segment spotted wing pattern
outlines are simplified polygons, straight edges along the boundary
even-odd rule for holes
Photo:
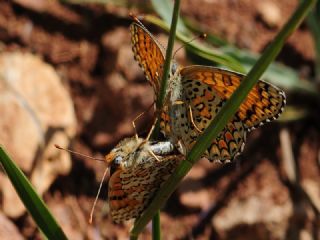
[[[132,46],[134,56],[143,70],[148,81],[150,82],[154,89],[156,96],[159,92],[160,88],[160,84],[162,76],[164,60],[164,49],[146,28],[138,22],[133,22],[130,27]]]
[[[163,131],[166,136],[171,136],[173,141],[181,144],[182,152],[186,154],[193,146],[199,136],[208,126],[222,107],[226,100],[221,99],[219,95],[215,94],[211,86],[202,83],[201,81],[188,79],[182,79],[183,92],[181,101],[173,102],[168,108],[164,108],[169,112],[163,112],[162,117],[161,126]],[[211,161],[217,161],[224,162],[232,160],[242,151],[246,138],[246,131],[243,122],[236,117],[234,117],[223,130],[204,153],[202,157],[206,157]],[[168,121],[163,121],[164,118]]]
[[[116,222],[122,222],[139,216],[148,205],[161,185],[171,174],[184,156],[178,153],[171,142],[167,141],[161,142],[152,142],[139,138],[132,137],[122,140],[106,157],[106,161],[110,166],[110,177],[108,187],[108,195],[110,211],[112,219]]]
[[[149,204],[156,192],[169,177],[177,166],[179,162],[179,156],[170,156],[160,157],[161,162],[152,157],[145,159],[143,164],[139,164],[133,168],[129,169],[120,168],[115,171],[110,178],[109,183],[108,195],[110,210],[112,218],[116,223],[139,217],[143,211]]]
[[[244,102],[240,106],[236,114],[237,118],[243,122],[246,129],[251,130],[263,124],[279,117],[283,110],[285,103],[285,93],[272,84],[260,80],[249,93]],[[218,95],[223,100],[229,99],[244,77],[244,75],[230,71],[206,66],[191,66],[182,69],[181,71],[183,88],[187,91],[197,91],[198,87],[196,86],[192,88],[192,86],[188,84],[188,80],[197,80],[200,85],[204,84],[212,89],[214,94]],[[206,106],[202,111],[203,115],[210,106]]]

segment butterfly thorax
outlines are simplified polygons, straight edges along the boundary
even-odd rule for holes
[[[173,60],[172,60],[169,78],[167,90],[166,94],[167,98],[167,104],[169,104],[176,101],[180,101],[182,97],[182,92],[181,79],[180,70],[178,67],[177,63]]]
[[[123,140],[113,149],[111,151],[106,157],[106,161],[111,164],[111,169],[123,168],[122,169],[130,168],[142,161],[145,157],[140,154],[145,154],[148,152],[149,144],[144,142],[144,140],[145,139],[132,137],[133,138],[127,138]]]
[[[159,162],[164,156],[175,153],[176,149],[175,149],[173,144],[169,141],[159,142],[155,142],[147,141],[142,138],[130,137],[132,138],[127,138],[121,141],[106,157],[107,161],[111,164],[111,168],[114,169],[120,168],[125,169],[131,169],[139,165],[152,161],[154,161],[150,159],[158,158]]]

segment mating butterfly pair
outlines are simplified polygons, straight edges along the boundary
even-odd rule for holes
[[[164,107],[161,111],[161,131],[169,141],[154,143],[137,138],[128,138],[119,143],[106,157],[112,168],[109,184],[108,196],[111,215],[114,221],[118,222],[138,217],[148,204],[160,186],[170,175],[178,164],[192,147],[197,139],[210,123],[228,99],[239,85],[244,75],[221,69],[207,66],[199,66],[177,67],[176,62],[172,63]],[[218,161],[222,162],[231,161],[242,152],[246,139],[247,132],[263,124],[279,117],[285,105],[285,95],[283,91],[265,81],[259,81],[251,91],[234,116],[220,134],[211,144],[203,155],[211,161]],[[152,86],[157,97],[160,90],[163,68],[165,58],[164,49],[143,25],[139,21],[132,23],[130,27],[134,56],[143,70],[147,79]],[[179,146],[180,152],[176,152],[175,146]]]

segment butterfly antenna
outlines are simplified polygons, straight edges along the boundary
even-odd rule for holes
[[[139,137],[138,136],[136,127],[135,122],[136,119],[132,121],[133,128],[135,133],[135,137],[137,141]],[[138,116],[139,116],[139,115],[138,114]]]
[[[135,137],[137,141],[139,137],[138,136],[137,130],[135,122],[145,114],[145,111],[136,116],[132,122],[133,130],[134,128],[135,136]]]
[[[103,175],[102,179],[100,183],[98,191],[95,199],[90,213],[89,224],[92,224],[94,211],[95,207],[97,203],[97,201],[101,191],[103,183],[107,173],[107,169],[108,171],[109,167],[107,167],[104,172]]]
[[[156,124],[158,118],[156,117],[147,136],[140,144],[137,148],[139,148],[144,144],[149,141],[150,138],[152,134]]]
[[[152,155],[158,162],[162,161],[154,154],[156,153],[154,153],[150,150],[148,150],[149,154]]]
[[[184,47],[189,44],[195,40],[200,39],[204,39],[208,36],[207,35],[206,33],[202,33],[200,34],[197,36],[196,36],[190,40],[184,43],[176,50],[175,51],[173,54],[173,58],[175,57],[176,53]]]
[[[148,134],[145,140],[146,141],[148,141],[150,138],[152,134],[156,124],[158,118],[156,117],[152,125],[151,129],[150,129]]]
[[[72,154],[77,155],[82,157],[91,159],[99,161],[101,161],[105,162],[105,159],[97,158],[86,155],[72,150],[64,148],[56,144],[53,145],[57,148],[57,149],[66,151]]]

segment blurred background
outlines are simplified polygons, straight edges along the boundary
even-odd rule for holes
[[[79,1],[1,0],[0,8],[0,142],[24,171],[42,196],[70,239],[126,239],[133,222],[114,224],[108,214],[107,182],[104,186],[95,211],[93,224],[88,224],[89,215],[105,167],[104,163],[69,155],[54,148],[54,143],[96,157],[104,157],[122,138],[134,135],[131,122],[139,114],[147,109],[153,100],[153,93],[138,65],[134,60],[130,42],[129,26],[132,21],[128,13],[146,14],[144,23],[165,47],[168,34],[163,30],[170,19],[170,1],[83,0]],[[250,133],[244,152],[234,163],[223,165],[211,163],[204,159],[198,162],[168,201],[161,214],[161,222],[164,239],[320,239],[320,162],[319,158],[320,128],[319,94],[320,74],[320,3],[288,40],[274,64],[267,71],[263,78],[284,89],[288,97],[287,106],[280,120],[264,126]],[[178,37],[183,40],[192,37],[191,32],[205,32],[209,37],[205,40],[196,40],[176,54],[175,58],[183,65],[195,64],[216,65],[245,72],[253,65],[261,53],[288,19],[298,4],[299,0],[228,0],[224,1],[208,0],[183,0],[181,4],[181,18]],[[1,170],[0,175],[1,204],[0,209],[0,239],[41,239],[41,235],[20,201],[5,174]],[[139,136],[145,136],[152,122],[152,111],[137,120]],[[151,226],[147,226],[140,239],[150,239]],[[175,49],[182,45],[177,40]]]

